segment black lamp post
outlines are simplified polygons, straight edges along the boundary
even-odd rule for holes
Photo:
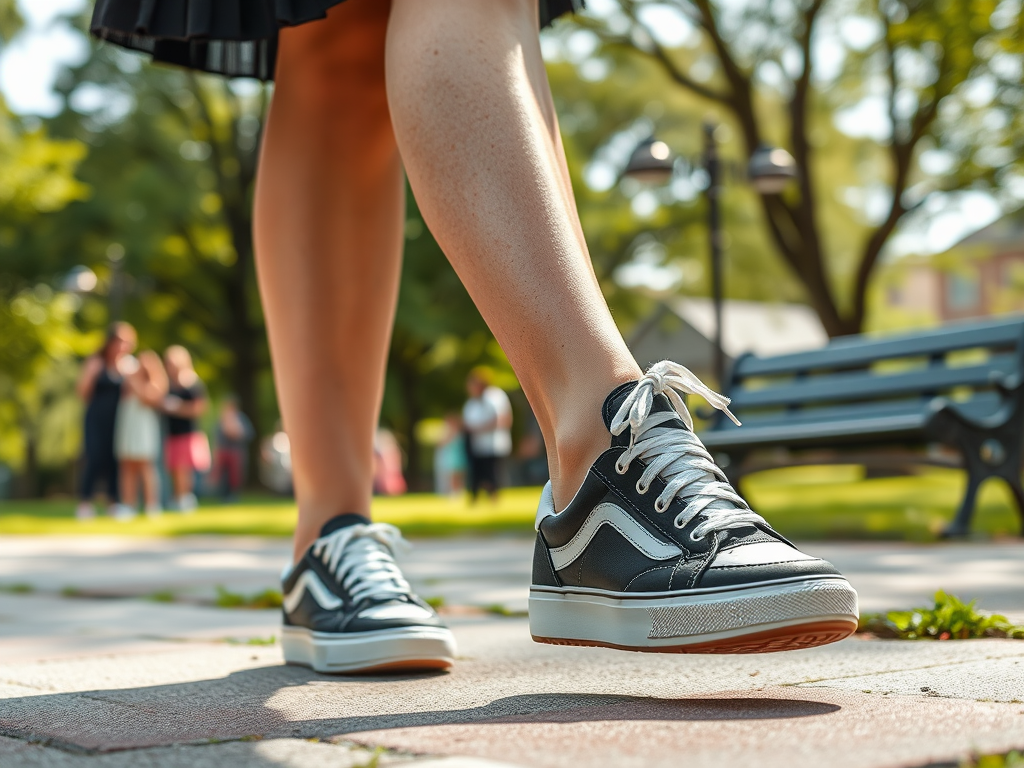
[[[707,199],[712,300],[715,320],[714,353],[714,372],[720,387],[725,385],[725,358],[723,346],[723,296],[722,235],[719,200],[722,184],[722,166],[715,137],[717,125],[707,121],[703,126],[704,148],[700,164],[709,178],[705,192]],[[763,145],[753,152],[748,163],[746,176],[756,190],[763,195],[779,194],[796,174],[795,162],[790,154],[784,149]],[[640,143],[632,153],[622,175],[648,184],[659,185],[668,183],[673,175],[677,158],[666,143],[651,136]]]

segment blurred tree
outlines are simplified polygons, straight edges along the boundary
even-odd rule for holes
[[[548,68],[581,219],[599,280],[620,326],[628,333],[633,321],[652,310],[652,297],[680,292],[705,296],[709,290],[709,270],[705,269],[708,235],[697,178],[681,177],[664,189],[646,191],[628,179],[618,182],[617,173],[638,139],[647,136],[656,118],[662,136],[681,151],[699,152],[700,126],[706,112],[705,103],[685,91],[669,88],[657,65],[621,51],[611,51],[602,77],[586,76],[595,59],[585,55],[573,60],[555,55]],[[741,185],[730,184],[722,197],[725,209],[727,287],[730,298],[766,301],[802,301],[800,286],[780,262],[762,257],[769,244],[760,226],[752,194]],[[576,33],[568,32],[565,48],[576,44],[569,41]],[[736,142],[725,142],[726,149]]]
[[[29,289],[15,282],[4,267],[0,272],[0,461],[23,471],[22,493],[33,494],[39,491],[39,466],[64,466],[77,452],[79,418],[74,386],[77,369],[76,357],[92,341],[75,327],[74,315],[78,303],[72,295],[56,293],[44,283]],[[41,127],[26,131],[0,101],[0,244],[13,239],[19,226],[30,220],[49,219],[71,202],[87,198],[88,188],[74,177],[86,149],[79,141],[52,141]]]
[[[198,370],[217,394],[231,389],[262,433],[275,414],[261,314],[254,276],[251,231],[251,198],[259,140],[267,96],[263,86],[193,76],[183,71],[143,65],[140,58],[108,46],[95,48],[85,63],[62,74],[57,90],[65,97],[65,110],[48,123],[54,132],[77,137],[92,148],[80,174],[95,192],[91,198],[61,212],[57,228],[40,220],[21,227],[0,254],[22,280],[57,280],[76,264],[90,265],[100,277],[99,294],[106,296],[106,305],[92,301],[80,317],[86,325],[100,326],[119,313],[138,326],[144,344],[159,348],[181,342],[195,351]]]
[[[867,286],[883,249],[899,223],[932,195],[970,188],[1004,190],[1018,181],[1024,140],[1021,125],[1024,12],[1019,3],[990,0],[802,0],[747,0],[726,4],[702,0],[619,0],[620,12],[580,22],[603,41],[602,54],[610,58],[623,49],[656,63],[674,87],[701,99],[709,111],[726,115],[741,137],[746,157],[765,142],[783,143],[794,155],[798,169],[797,188],[782,195],[760,195],[760,206],[776,249],[803,286],[830,336],[860,332],[865,319]],[[823,208],[836,199],[860,212],[863,227],[852,272],[834,263],[823,221]],[[847,136],[859,138],[860,185],[852,188],[825,173],[829,123],[842,122]]]
[[[4,42],[9,40],[21,29],[23,22],[17,4],[17,0],[0,0],[0,42]]]

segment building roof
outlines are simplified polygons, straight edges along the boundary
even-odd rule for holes
[[[765,357],[819,348],[828,344],[828,336],[815,312],[808,306],[803,305],[732,300],[723,302],[723,348],[727,356],[734,359],[743,353],[750,352]],[[706,338],[713,339],[715,330],[713,302],[708,298],[682,297],[665,302],[670,309]]]
[[[723,302],[723,346],[726,357],[731,360],[748,351],[761,356],[770,356],[819,348],[827,344],[828,338],[816,314],[808,306],[729,300]],[[708,373],[713,365],[714,311],[712,300],[705,298],[680,297],[664,300],[652,314],[636,328],[627,344],[642,368],[663,359],[673,360],[700,373]]]
[[[953,248],[966,245],[1019,245],[1024,246],[1024,207],[1003,216],[987,226],[980,229],[958,242]]]

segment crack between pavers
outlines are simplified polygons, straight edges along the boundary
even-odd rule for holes
[[[962,666],[966,664],[973,664],[986,661],[1009,659],[1020,657],[1024,657],[1024,649],[1020,654],[1000,655],[989,656],[961,661],[932,664],[866,673],[851,674],[849,675],[818,678],[798,682],[776,683],[779,687],[798,687],[815,683],[855,679],[890,674],[895,674],[947,667]]]
[[[79,756],[93,756],[110,755],[118,753],[139,753],[161,749],[169,749],[177,747],[211,747],[232,743],[245,743],[276,740],[317,743],[350,751],[364,751],[404,759],[436,758],[441,756],[430,753],[417,753],[385,747],[381,745],[370,745],[345,739],[327,739],[313,738],[248,735],[236,737],[184,741],[153,745],[105,748],[90,748],[52,737],[42,737],[0,728],[0,736],[16,741]]]

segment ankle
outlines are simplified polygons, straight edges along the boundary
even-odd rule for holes
[[[555,509],[560,511],[568,505],[581,486],[592,464],[610,445],[610,436],[601,418],[601,409],[598,405],[587,415],[581,415],[577,418],[562,418],[556,431],[554,450],[549,452],[549,468]]]
[[[538,413],[548,448],[548,462],[555,508],[560,511],[567,506],[581,486],[591,466],[600,454],[610,447],[611,437],[603,419],[602,408],[607,397],[618,385],[638,379],[641,374],[635,363],[628,363],[608,376],[581,382],[577,380],[554,396],[544,414]]]

